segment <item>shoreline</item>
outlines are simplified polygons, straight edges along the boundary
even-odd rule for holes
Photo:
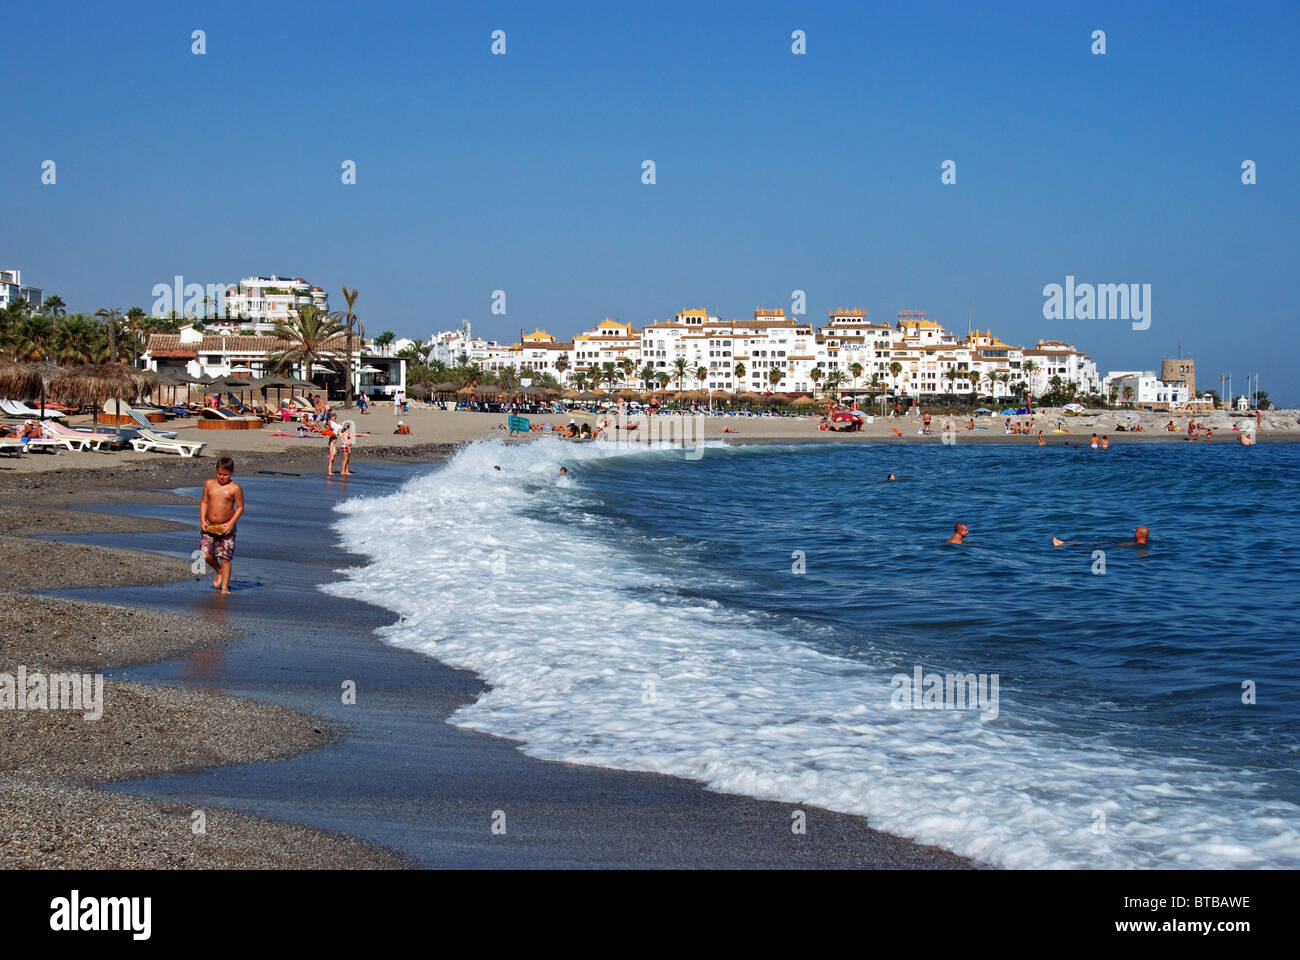
[[[970,867],[974,864],[951,853],[874,831],[862,817],[806,808],[817,839],[790,836],[789,817],[795,805],[713,793],[691,780],[536,760],[520,753],[513,742],[451,727],[445,717],[487,689],[477,678],[420,655],[385,646],[371,631],[392,619],[391,613],[364,604],[365,630],[347,640],[368,662],[383,661],[384,683],[406,687],[384,722],[405,729],[419,713],[420,730],[401,750],[445,758],[449,749],[460,762],[435,774],[399,777],[416,792],[426,792],[428,779],[452,781],[441,786],[453,834],[420,841],[442,856],[405,856],[422,866],[519,867]],[[148,780],[130,781],[90,791],[96,797],[153,804],[158,817],[177,807],[163,792],[191,793],[208,783],[223,784],[211,793],[237,801],[228,783],[266,779],[270,765],[201,767],[180,777],[173,771],[196,768],[173,764]],[[119,514],[62,509],[52,530],[40,523],[28,523],[26,535],[88,536],[111,542],[102,549],[115,550],[141,530],[192,540],[192,529],[182,524]],[[164,478],[152,467],[114,477],[114,483],[85,498],[76,493],[77,476],[65,479],[72,486],[58,494],[49,479],[38,484],[43,504],[106,500],[117,505],[152,502],[153,496],[140,481],[184,487],[188,478],[207,477],[212,463],[175,462]],[[275,765],[337,778],[340,754],[357,748],[356,726],[329,716],[323,722],[343,732],[327,744],[299,744],[303,751]],[[526,835],[521,849],[496,851],[486,824],[487,809],[467,823],[462,809],[467,789],[496,795],[483,806],[506,806]],[[192,601],[194,591],[173,579],[169,587],[115,588],[115,602],[133,604],[138,614]],[[173,691],[188,658],[157,661],[125,672],[129,680],[153,690]],[[381,856],[401,845],[382,842],[369,821],[352,830],[316,822],[349,843],[366,843]],[[299,467],[320,476],[320,457],[283,459],[283,455],[268,459],[244,457],[247,471]],[[256,658],[280,656],[256,638],[245,637],[230,644],[215,660],[231,662],[245,649]],[[293,826],[315,818],[280,815],[296,798],[279,795],[261,804],[277,824]],[[384,819],[375,802],[353,795],[352,803],[362,810],[341,818]],[[191,501],[163,491],[157,498],[160,509],[191,509]],[[609,835],[592,838],[593,825],[612,818]],[[225,689],[230,678],[214,675],[203,681]],[[229,703],[263,706],[256,694]],[[82,798],[67,792],[58,803],[75,806]],[[153,800],[141,800],[134,791],[142,786],[154,795]],[[0,819],[13,809],[0,794]],[[171,594],[166,604],[150,600],[161,593]],[[158,860],[157,865],[176,866],[176,857]],[[316,719],[320,712],[300,709],[297,713]],[[437,706],[431,715],[427,701],[431,694]],[[237,478],[250,477],[237,463]],[[44,788],[26,784],[27,795]],[[317,620],[311,632],[330,626]],[[427,819],[427,797],[419,815]],[[12,490],[5,509],[13,510]],[[357,680],[363,690],[374,684]],[[683,816],[693,825],[683,830]]]
[[[351,639],[366,658],[391,660],[389,669],[414,670],[429,683],[424,689],[406,689],[402,697],[428,696],[432,690],[437,706],[436,716],[427,719],[443,728],[435,751],[479,758],[473,762],[488,779],[500,778],[501,767],[523,767],[522,783],[531,777],[553,789],[559,784],[574,793],[573,804],[592,803],[591,794],[620,797],[620,831],[629,832],[625,821],[634,820],[645,831],[644,797],[660,795],[662,807],[707,823],[707,829],[685,832],[699,847],[691,848],[679,823],[674,825],[676,845],[668,860],[645,859],[647,843],[642,843],[626,862],[609,862],[609,843],[574,857],[569,848],[574,842],[590,847],[590,822],[601,820],[601,812],[586,807],[585,831],[572,824],[564,828],[565,844],[543,843],[552,858],[535,859],[536,850],[502,857],[488,851],[464,852],[479,840],[463,836],[451,845],[461,859],[450,863],[427,856],[406,857],[404,862],[388,852],[395,845],[382,835],[361,836],[373,825],[361,824],[357,830],[339,829],[337,810],[315,826],[326,826],[325,837],[353,844],[382,860],[376,865],[471,866],[704,866],[708,867],[857,866],[971,867],[976,865],[947,852],[874,831],[863,818],[810,808],[821,832],[831,825],[837,844],[816,851],[785,845],[780,858],[772,859],[774,837],[765,838],[770,847],[756,848],[755,831],[770,832],[773,820],[784,820],[796,805],[707,792],[700,783],[656,774],[640,774],[554,763],[525,757],[508,741],[460,730],[445,723],[447,716],[488,689],[477,678],[419,655],[388,647],[372,634],[374,629],[392,620],[392,615],[366,603],[369,612]],[[172,509],[192,512],[197,501],[169,490],[197,484],[211,474],[212,458],[162,461],[145,457],[112,469],[66,469],[55,472],[0,473],[0,492],[6,493],[0,511],[8,535],[0,536],[0,591],[49,590],[52,570],[58,572],[60,550],[77,551],[77,562],[86,566],[87,551],[97,562],[89,565],[110,571],[113,609],[120,613],[122,626],[142,640],[150,617],[176,603],[190,607],[189,622],[194,623],[195,590],[186,587],[162,604],[158,599],[159,588],[183,586],[188,577],[188,561],[161,552],[136,550],[139,532],[179,538],[187,546],[194,537],[192,524],[140,513]],[[106,819],[125,814],[115,803],[146,804],[132,807],[134,817],[176,826],[178,804],[167,795],[177,789],[177,774],[187,770],[186,779],[214,784],[213,794],[238,799],[229,789],[229,766],[211,766],[199,761],[172,760],[159,766],[157,757],[153,765],[114,770],[111,764],[103,766],[92,790],[83,783],[12,782],[12,777],[0,778],[0,823],[11,836],[23,805],[13,798],[24,797],[49,809],[88,810],[99,804]],[[291,709],[284,715],[314,724],[315,736],[296,741],[283,731],[284,719],[258,711],[268,704],[240,691],[241,699],[222,701],[243,712],[248,725],[274,741],[261,745],[262,753],[219,752],[206,760],[214,764],[245,764],[258,760],[279,759],[298,768],[338,775],[337,762],[322,755],[348,746],[339,740],[357,739],[346,718],[322,719],[316,709]],[[145,685],[144,690],[174,690],[178,683],[175,668],[178,656],[193,660],[194,650],[251,643],[246,631],[242,639],[232,630],[215,645],[155,631],[147,654],[131,659],[92,659],[97,647],[83,643],[68,660],[83,668],[136,662],[144,667],[127,673],[145,673],[145,683],[161,678],[163,686]],[[315,482],[323,477],[323,456],[303,449],[269,453],[247,451],[237,454],[237,478],[311,484],[311,490],[343,489],[346,481]],[[266,866],[338,866],[327,858],[304,862],[294,859],[294,842],[302,842],[319,855],[319,845],[292,834],[292,829],[313,830],[285,811],[293,799],[277,796],[265,801],[271,820],[249,819],[249,813],[223,812],[225,827],[233,837],[245,826],[253,836],[264,830],[286,829],[276,855],[287,859]],[[397,463],[409,465],[433,463],[451,454],[459,445],[431,444],[402,448],[360,449],[358,453],[359,483],[368,475]],[[149,775],[148,781],[132,780],[127,789],[142,785],[159,792],[152,801],[103,789],[105,785],[128,775]],[[129,861],[147,866],[223,866],[230,862],[192,864],[183,853],[154,853],[158,860]],[[726,438],[729,444],[797,444],[823,440],[816,436],[808,438]],[[138,682],[121,685],[141,698],[138,712],[166,708],[165,696],[157,705],[137,690]],[[354,557],[338,550],[330,524],[322,524],[319,532],[346,566]],[[0,612],[11,616],[23,593],[0,593]],[[980,442],[1034,443],[1034,437],[995,435]],[[1128,442],[1173,442],[1182,436],[1124,437]],[[361,866],[367,854],[347,853],[347,866]],[[23,624],[36,637],[49,637],[50,625],[33,627]],[[46,597],[42,602],[54,608],[65,600]],[[43,860],[27,860],[29,865],[48,865],[48,852]],[[69,537],[82,538],[76,546],[60,541]],[[942,443],[934,436],[908,439]],[[259,653],[275,662],[274,650]],[[87,538],[112,541],[107,545],[89,542]],[[325,627],[317,615],[313,631]],[[510,781],[521,782],[521,775],[515,770]],[[95,594],[106,593],[101,579]],[[410,717],[402,716],[397,721],[408,725]],[[830,442],[849,438],[832,435]],[[125,598],[135,606],[120,606]],[[286,543],[291,553],[300,548]],[[851,854],[839,848],[852,845]],[[422,665],[412,668],[411,657]],[[878,442],[887,438],[861,438]],[[175,841],[184,845],[183,833]],[[98,595],[91,604],[107,598]],[[461,822],[461,834],[469,828]],[[428,714],[427,702],[420,711]]]

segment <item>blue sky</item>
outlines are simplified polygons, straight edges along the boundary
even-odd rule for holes
[[[1299,405],[1297,116],[1300,4],[1030,4],[620,4],[214,3],[196,4],[35,4],[8,10],[3,43],[10,136],[0,157],[0,262],[79,310],[152,304],[151,287],[178,274],[205,285],[273,271],[320,283],[341,307],[340,285],[357,286],[367,331],[424,337],[468,317],[480,333],[505,339],[539,325],[564,338],[611,315],[638,325],[699,304],[728,318],[791,303],[791,290],[806,290],[809,314],[855,305],[879,320],[913,308],[964,332],[967,312],[1014,344],[1058,336],[1093,354],[1101,368],[1154,368],[1181,343],[1207,386],[1223,371],[1256,372],[1276,400]],[[1080,282],[1152,284],[1151,329],[1135,332],[1125,320],[1044,321],[1042,288],[1070,274]],[[507,55],[490,55],[492,30],[506,30]],[[506,290],[507,316],[489,312],[494,289]],[[1090,53],[1092,30],[1106,30],[1106,55]],[[206,30],[207,54],[191,54],[192,30]],[[807,55],[791,54],[792,30],[806,31]],[[1256,162],[1258,184],[1241,184],[1241,161]],[[357,184],[340,183],[342,161],[356,161]],[[957,184],[940,183],[942,161],[956,161]],[[57,184],[39,182],[44,160],[57,162]],[[641,183],[642,161],[656,162],[656,184]]]

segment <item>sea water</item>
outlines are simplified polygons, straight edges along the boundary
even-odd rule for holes
[[[515,739],[534,757],[693,778],[717,790],[865,815],[876,828],[1007,867],[1300,867],[1300,668],[1294,627],[1300,620],[1300,445],[1131,444],[1098,451],[1061,446],[831,444],[711,446],[696,460],[674,451],[545,440],[528,444],[476,443],[389,495],[345,502],[337,528],[346,546],[369,560],[325,589],[389,608],[401,616],[382,639],[480,674],[492,688],[451,718],[459,726]],[[929,675],[983,677],[984,702],[954,704],[950,685],[924,692]],[[971,528],[964,546],[944,543],[958,520]],[[1127,544],[1139,523],[1152,528],[1149,547]],[[1053,548],[1052,536],[1083,544]]]

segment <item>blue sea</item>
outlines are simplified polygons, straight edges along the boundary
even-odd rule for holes
[[[865,815],[876,828],[1005,867],[1300,867],[1300,668],[1295,627],[1300,621],[1300,444],[1119,443],[1106,452],[1055,446],[835,444],[711,446],[693,461],[681,452],[545,440],[529,444],[477,443],[387,495],[343,503],[337,529],[346,546],[368,559],[325,589],[387,607],[401,616],[381,639],[479,673],[492,689],[451,718],[458,725],[520,741],[522,750],[541,758],[688,777],[723,791]],[[964,546],[946,544],[956,520],[971,528]],[[1147,548],[1129,543],[1139,523],[1152,529]],[[1052,547],[1053,536],[1083,544]]]

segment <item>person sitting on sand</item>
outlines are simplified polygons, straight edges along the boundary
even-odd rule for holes
[[[1171,432],[1177,431],[1173,420],[1171,419],[1167,424],[1165,430]]]
[[[397,427],[394,431],[394,435],[412,435],[411,425],[399,420]]]
[[[975,424],[972,416],[968,420],[966,424],[966,429],[971,430],[975,429]]]
[[[720,433],[725,434],[733,434],[737,432],[736,428],[731,426],[724,426],[720,429]]]
[[[1145,526],[1138,526],[1135,531],[1133,541],[1119,541],[1110,545],[1119,546],[1147,546],[1150,533],[1149,528]],[[1066,541],[1053,537],[1052,544],[1056,547],[1070,545],[1097,546],[1102,544],[1098,542],[1088,542]]]
[[[966,536],[968,536],[968,528],[966,524],[959,522],[954,525],[954,533],[946,542],[953,544],[962,544]]]

